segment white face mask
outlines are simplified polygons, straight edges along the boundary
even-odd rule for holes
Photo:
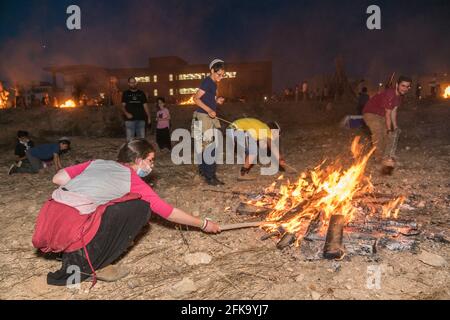
[[[143,177],[145,177],[149,175],[152,171],[152,166],[148,165],[144,160],[141,160],[141,163],[138,168],[136,172],[138,176]]]
[[[152,171],[152,168],[148,169],[146,169],[138,168],[137,173],[138,176],[141,177],[145,177],[149,175]]]

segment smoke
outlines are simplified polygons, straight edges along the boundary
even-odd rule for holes
[[[334,73],[334,59],[339,55],[343,56],[345,68],[349,76],[365,77],[377,82],[383,80],[393,72],[409,74],[443,72],[448,71],[450,50],[446,37],[449,32],[445,1],[431,1],[426,4],[416,1],[379,2],[382,12],[382,31],[369,31],[366,27],[366,7],[373,3],[369,1],[320,1],[268,0],[259,2],[230,0],[202,1],[186,1],[178,0],[152,1],[134,0],[119,2],[81,1],[55,1],[43,0],[28,10],[18,10],[22,27],[12,36],[0,32],[0,79],[12,81],[40,80],[50,75],[41,68],[53,65],[88,64],[110,67],[145,67],[152,56],[176,55],[192,63],[206,63],[217,57],[230,61],[272,60],[274,89],[278,90],[285,86],[291,86],[315,75]],[[65,8],[74,2],[82,9],[82,29],[78,31],[68,31],[65,25],[66,15]],[[23,2],[21,6],[30,6],[29,2]],[[10,6],[20,6],[17,1]]]

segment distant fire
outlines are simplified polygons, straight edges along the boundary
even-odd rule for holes
[[[195,103],[192,95],[189,99],[185,100],[180,102],[179,105],[195,105]]]
[[[75,102],[73,100],[69,99],[59,106],[61,108],[75,108],[76,106]]]
[[[448,85],[445,89],[443,96],[443,97],[447,99],[450,98],[450,85]]]

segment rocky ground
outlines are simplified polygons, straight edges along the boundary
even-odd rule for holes
[[[154,216],[134,246],[121,260],[131,271],[129,276],[115,283],[98,282],[91,291],[89,282],[82,283],[80,290],[47,286],[46,273],[60,268],[60,261],[37,253],[31,243],[35,220],[41,206],[55,187],[52,183],[53,167],[37,175],[7,175],[6,171],[13,158],[9,145],[4,144],[0,158],[0,178],[3,182],[0,186],[0,299],[289,299],[450,299],[449,244],[422,238],[416,252],[396,252],[381,250],[376,257],[352,257],[339,262],[323,260],[317,261],[306,261],[291,254],[296,248],[279,251],[275,246],[275,240],[260,241],[264,231],[257,229],[244,229],[209,235],[191,228],[175,226]],[[400,210],[400,216],[417,219],[425,230],[436,230],[449,236],[450,198],[450,102],[405,108],[399,115],[402,132],[398,153],[400,164],[392,177],[382,177],[371,162],[366,173],[371,175],[377,191],[407,196],[408,209]],[[352,138],[364,131],[338,128],[338,118],[347,111],[326,110],[324,106],[311,106],[279,104],[262,108],[244,107],[246,115],[266,119],[273,118],[279,120],[283,128],[283,145],[288,163],[301,170],[315,166],[325,158],[331,159],[348,154]],[[234,211],[239,202],[246,199],[230,191],[248,192],[261,190],[273,181],[275,177],[262,177],[252,182],[236,182],[238,165],[219,165],[219,176],[227,185],[219,187],[208,187],[198,178],[194,165],[177,166],[172,164],[169,153],[157,153],[157,162],[152,179],[156,191],[170,203],[195,215],[211,218],[221,223],[230,223],[244,221]],[[113,159],[124,138],[90,137],[79,135],[73,138],[73,151],[62,161],[67,165],[95,158]],[[380,289],[367,289],[368,268],[375,265],[382,269],[381,285]],[[181,120],[175,124],[188,128],[190,109],[172,112]],[[2,119],[2,130],[18,130],[18,125],[4,119],[14,119],[14,113],[9,113]],[[243,114],[234,111],[230,108],[223,114],[230,120]],[[32,124],[28,123],[26,129],[33,132]],[[51,139],[40,134],[39,139]]]

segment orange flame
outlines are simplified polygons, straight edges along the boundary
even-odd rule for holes
[[[69,99],[59,106],[61,108],[75,108],[76,106],[75,102],[73,100]]]
[[[293,183],[288,181],[281,184],[279,191],[279,197],[276,201],[269,198],[256,201],[249,201],[250,204],[272,208],[262,228],[269,232],[277,230],[280,226],[287,232],[297,234],[297,239],[300,240],[298,233],[315,217],[320,216],[323,226],[327,225],[332,215],[337,214],[344,215],[347,223],[351,221],[357,209],[352,202],[355,195],[374,192],[370,177],[366,177],[364,173],[367,163],[375,148],[371,149],[368,153],[363,154],[363,147],[360,143],[360,137],[356,137],[351,146],[351,150],[353,157],[353,163],[346,171],[336,162],[327,166],[323,162],[311,171],[301,173],[297,181]],[[383,210],[382,216],[388,218],[392,212],[395,218],[398,214],[398,208],[404,200],[404,197],[400,197]],[[274,190],[279,179],[264,191]]]
[[[405,196],[401,196],[396,199],[391,201],[382,207],[382,217],[385,219],[391,218],[392,213],[392,217],[396,219],[398,216],[399,211],[399,207],[402,205],[405,200]]]
[[[195,105],[195,103],[192,95],[190,98],[179,103],[179,105]]]
[[[450,85],[448,86],[447,86],[444,92],[443,97],[447,99],[450,98]]]

